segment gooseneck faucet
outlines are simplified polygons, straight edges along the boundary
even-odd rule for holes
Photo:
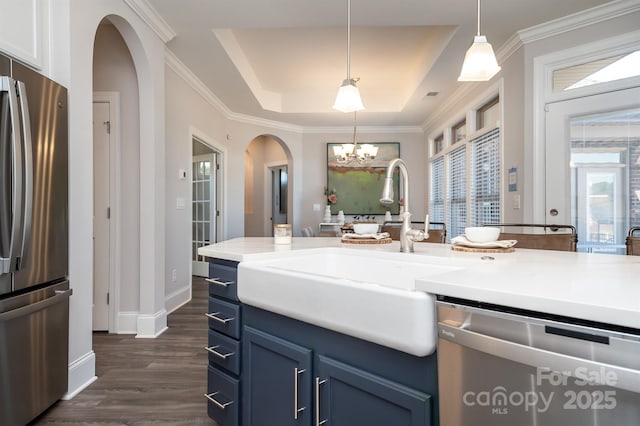
[[[411,229],[411,224],[410,220],[411,214],[408,210],[409,206],[409,183],[408,170],[405,162],[401,158],[396,158],[389,163],[386,174],[384,185],[380,202],[384,204],[390,204],[394,202],[393,181],[393,174],[395,167],[399,168],[403,180],[404,200],[405,209],[402,218],[402,224],[400,232],[400,252],[414,252],[413,241],[421,241],[428,237],[428,224],[425,222],[425,231]]]

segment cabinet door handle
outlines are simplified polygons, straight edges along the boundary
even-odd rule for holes
[[[221,312],[215,312],[211,313],[206,313],[205,315],[209,318],[216,321],[221,323],[226,324],[229,322],[234,320],[236,318],[226,318],[226,319],[218,317],[217,315],[221,314]]]
[[[315,420],[316,426],[324,425],[327,421],[326,419],[321,421],[320,418],[320,385],[324,384],[327,380],[322,380],[318,377],[316,377],[315,380],[315,402],[316,418]]]
[[[205,347],[207,351],[220,358],[224,360],[225,360],[229,357],[234,355],[235,353],[236,352],[232,352],[225,354],[224,354],[217,351],[215,350],[221,346],[219,345],[215,345],[217,346]]]
[[[294,420],[298,420],[298,414],[306,409],[306,407],[302,407],[298,408],[298,402],[299,375],[305,372],[305,369],[299,369],[295,366],[294,373]]]
[[[226,281],[224,282],[219,280],[221,279],[217,278],[206,278],[205,281],[210,282],[208,283],[215,284],[221,286],[226,287],[231,284],[233,284],[236,282],[234,281]]]
[[[204,396],[218,407],[223,410],[225,410],[227,406],[233,403],[235,401],[230,401],[225,403],[221,403],[214,398],[212,397],[215,395],[220,394],[219,390],[218,392],[214,392],[209,394],[204,394]]]

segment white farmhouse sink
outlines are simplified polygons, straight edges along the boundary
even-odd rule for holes
[[[407,254],[336,248],[325,248],[296,251],[274,259],[241,262],[238,269],[238,297],[244,303],[418,356],[423,356],[433,353],[436,344],[434,296],[415,290],[414,285],[416,278],[425,278],[460,269],[456,266],[438,265],[435,258],[412,256]]]

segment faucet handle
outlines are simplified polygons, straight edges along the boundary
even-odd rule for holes
[[[409,229],[406,234],[408,239],[414,242],[419,241],[421,241],[425,239],[425,232],[420,230],[414,229]]]

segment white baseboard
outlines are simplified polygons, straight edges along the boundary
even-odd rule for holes
[[[152,315],[145,315],[139,314],[137,320],[137,333],[136,338],[155,338],[162,334],[167,328],[167,311],[164,309],[161,310]]]
[[[165,302],[165,308],[168,313],[169,314],[173,312],[191,300],[191,289],[188,284],[187,286],[183,288],[178,290],[166,297]]]
[[[137,332],[138,312],[122,312],[118,313],[117,318],[117,324],[115,332],[117,334],[136,334]]]
[[[68,369],[68,392],[61,398],[64,400],[68,400],[73,398],[97,379],[95,372],[95,354],[92,350],[69,364]]]

